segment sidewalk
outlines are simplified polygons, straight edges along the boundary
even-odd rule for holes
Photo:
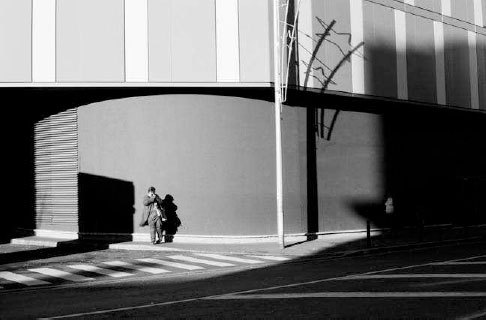
[[[177,242],[177,234],[172,243],[163,243],[156,245],[144,242],[135,242],[131,241],[115,243],[92,241],[71,240],[35,237],[29,237],[13,239],[10,244],[0,244],[0,254],[25,251],[37,248],[54,247],[67,249],[71,248],[75,250],[80,248],[98,250],[109,249],[116,250],[161,251],[159,252],[182,251],[262,255],[285,255],[294,257],[315,256],[327,256],[331,257],[359,255],[391,251],[408,250],[417,248],[452,245],[458,242],[477,241],[486,241],[486,225],[481,226],[459,227],[446,226],[422,229],[408,228],[381,234],[377,232],[372,233],[371,239],[367,239],[366,233],[352,233],[321,235],[318,239],[298,242],[287,240],[283,249],[277,242],[246,243],[191,243]]]

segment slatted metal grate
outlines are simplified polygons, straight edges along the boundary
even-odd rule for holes
[[[35,164],[35,179],[36,201],[35,207],[37,228],[44,228],[66,226],[71,230],[76,229],[78,225],[78,136],[77,109],[72,109],[50,116],[36,123],[34,130]]]

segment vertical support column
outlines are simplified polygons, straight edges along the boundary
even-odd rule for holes
[[[407,63],[406,52],[407,48],[406,41],[406,17],[405,12],[394,9],[395,19],[395,34],[396,46],[397,68],[397,98],[407,100],[408,98],[407,67]]]
[[[148,5],[147,0],[125,0],[124,14],[125,16],[125,82],[148,82],[148,9]]]
[[[55,82],[56,66],[56,0],[33,0],[32,5],[32,82]]]
[[[476,45],[476,33],[468,30],[468,36],[469,58],[469,62],[471,95],[471,105],[472,109],[479,109],[479,89],[478,72],[477,67],[478,69],[478,63]]]
[[[281,117],[282,100],[281,91],[281,76],[280,72],[281,58],[280,43],[281,39],[279,29],[280,19],[279,8],[280,10],[279,0],[273,0],[273,30],[274,52],[274,87],[275,103],[274,107],[275,115],[275,127],[276,149],[276,189],[277,211],[277,228],[280,247],[285,248],[284,233],[283,199],[283,176],[282,153]]]
[[[239,73],[239,37],[238,14],[238,0],[216,0],[216,41],[217,63],[217,82],[238,82],[240,78]]]
[[[442,22],[434,21],[434,40],[435,54],[436,76],[437,104],[446,105],[446,95],[445,72],[444,39],[444,30]]]
[[[351,44],[352,48],[356,47],[359,44],[364,41],[364,34],[363,30],[364,26],[363,21],[363,0],[350,0],[350,6],[351,33],[352,35],[351,40]],[[364,83],[364,54],[363,47],[360,47],[351,57],[352,79],[352,87],[353,93],[364,94],[365,90]]]

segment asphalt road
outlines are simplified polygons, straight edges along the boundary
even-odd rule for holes
[[[119,319],[124,318],[185,319],[294,319],[325,318],[368,319],[486,319],[486,246],[484,241],[453,246],[367,256],[330,259],[318,255],[286,261],[265,260],[261,257],[226,255],[222,257],[234,260],[223,260],[219,257],[176,253],[124,253],[107,251],[99,254],[87,253],[41,261],[7,266],[0,270],[25,275],[32,270],[63,270],[74,265],[98,265],[111,261],[121,261],[128,265],[110,266],[111,270],[132,275],[118,278],[107,275],[96,277],[93,271],[78,269],[77,276],[95,278],[91,281],[76,282],[64,280],[56,283],[46,276],[42,279],[49,284],[24,287],[8,286],[6,280],[0,283],[0,319],[53,318]],[[169,271],[156,274],[134,272],[133,266],[138,259],[157,259],[201,267],[201,269],[176,271],[169,266],[163,266]],[[206,265],[203,260],[225,262],[232,266]],[[144,262],[143,267],[161,267]],[[247,263],[253,259],[260,263]]]

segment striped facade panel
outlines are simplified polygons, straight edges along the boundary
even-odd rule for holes
[[[395,41],[394,16],[394,10],[390,8],[372,3],[367,1],[363,1],[364,37],[365,79],[365,94],[397,98],[397,61]]]
[[[29,82],[32,80],[31,73],[31,41],[32,37],[31,28],[31,23],[32,7],[31,0],[2,0],[0,3],[0,82]]]
[[[171,82],[171,28],[171,0],[148,0],[148,25],[149,67],[149,81],[162,82]]]
[[[465,107],[471,107],[471,96],[469,68],[469,52],[468,35],[467,30],[458,28],[445,24],[444,27],[445,70],[446,90],[446,102],[448,105]]]
[[[451,13],[453,18],[454,18],[474,24],[474,0],[451,0]]]
[[[265,82],[272,81],[273,63],[272,65],[273,53],[272,46],[273,42],[272,23],[273,15],[272,0],[239,0],[239,33],[240,37],[239,41],[240,51],[240,82]]]
[[[77,109],[72,109],[51,116],[36,123],[34,128],[35,172],[35,199],[36,225],[38,229],[59,229],[69,231],[77,231],[78,225],[78,156]]]
[[[481,2],[482,6],[483,26],[484,27],[486,27],[486,0],[482,0]]]
[[[436,77],[435,62],[434,35],[434,26],[433,21],[413,15],[407,14],[406,18],[407,38],[407,58],[408,96],[410,100],[434,103],[437,101],[436,94]]]
[[[124,0],[86,0],[80,1],[74,0],[57,1],[56,42],[56,76],[58,82],[121,82],[125,81],[124,62]]]
[[[314,72],[314,76],[318,77],[320,81],[317,85],[318,89],[324,85],[330,90],[334,90],[352,92],[351,67],[349,60],[345,60],[345,56],[351,49],[349,42],[349,35],[351,34],[350,9],[349,1],[335,0],[327,1],[312,1],[312,25],[313,29],[312,34],[315,43],[319,40],[320,36],[332,22],[335,22],[331,31],[323,43],[317,55],[317,58],[312,67],[317,68]]]
[[[479,103],[479,108],[486,111],[486,36],[477,34],[477,43],[476,41],[477,46],[476,50],[477,52],[478,70],[478,81]]]
[[[415,0],[415,6],[418,7],[431,11],[436,12],[441,12],[441,0]]]
[[[172,81],[177,82],[216,82],[216,51],[215,0],[172,0],[171,5],[171,43],[170,41],[171,55]]]

